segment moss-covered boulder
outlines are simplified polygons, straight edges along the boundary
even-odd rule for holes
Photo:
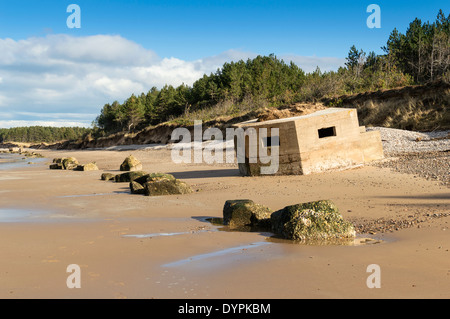
[[[67,158],[62,158],[61,163],[63,167],[63,169],[70,170],[76,169],[78,167],[79,163],[77,159],[73,157],[69,157]]]
[[[60,163],[53,163],[49,165],[49,169],[63,169],[63,165]]]
[[[327,200],[318,201],[305,203],[288,206],[278,211],[274,212],[271,216],[272,231],[277,235],[283,238],[300,241],[351,238],[355,237],[355,230],[353,224],[344,220],[335,204],[331,201]]]
[[[52,162],[53,163],[49,165],[50,170],[51,169],[63,169],[63,165],[62,162],[64,158],[53,158]]]
[[[98,170],[98,168],[95,162],[91,162],[91,163],[79,165],[73,170],[80,171],[91,171]]]
[[[153,173],[147,174],[136,179],[134,180],[137,182],[143,185],[147,182],[151,182],[155,181],[166,180],[175,181],[176,179],[173,175],[164,173],[158,173]]]
[[[53,160],[53,164],[51,164],[49,168],[52,169],[57,169],[72,170],[76,170],[79,165],[79,163],[77,159],[73,157],[65,157],[61,158],[54,158]]]
[[[193,192],[190,186],[183,182],[176,179],[173,175],[164,173],[151,173],[149,174],[142,171],[130,172],[121,174],[116,176],[116,183],[118,180],[127,181],[128,178],[130,182],[130,191],[134,194],[143,194],[149,196],[157,196],[177,194],[187,194]]]
[[[186,184],[186,183],[176,179],[172,180],[166,179],[158,179],[160,180],[147,181],[144,185],[144,194],[147,196],[160,196],[164,195],[183,194],[188,194],[193,192],[190,186]]]
[[[269,208],[263,205],[254,203],[252,200],[243,199],[245,200],[227,200],[224,205],[223,212],[223,224],[227,225],[231,228],[243,229],[250,228],[270,228],[270,218],[273,211]]]
[[[144,171],[131,171],[125,173],[119,174],[115,176],[115,182],[130,182],[136,180],[136,179],[146,175],[148,175],[148,173]]]
[[[101,180],[107,181],[111,180],[115,180],[115,176],[117,175],[110,173],[102,173],[101,178]]]
[[[126,157],[122,164],[120,166],[120,171],[138,171],[142,170],[142,166],[141,162],[132,155]]]
[[[135,181],[131,181],[129,185],[130,187],[130,192],[133,194],[143,194],[145,193],[145,189],[144,186],[139,183]]]
[[[42,158],[45,157],[41,154],[35,152],[29,151],[22,151],[21,154],[29,158]]]
[[[67,158],[53,158],[52,163],[49,167],[51,169],[65,169],[63,163],[63,161]]]

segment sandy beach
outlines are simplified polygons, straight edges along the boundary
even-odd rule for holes
[[[167,149],[128,150],[38,151],[48,160],[0,171],[0,298],[241,298],[450,298],[450,189],[437,180],[429,180],[413,174],[398,173],[388,168],[368,166],[341,171],[303,176],[281,176],[241,177],[235,165],[174,164]],[[228,231],[226,227],[210,223],[207,218],[222,217],[223,204],[230,199],[249,199],[277,210],[289,205],[327,198],[335,202],[344,218],[360,225],[375,224],[381,220],[409,226],[382,232],[366,228],[367,233],[358,234],[358,238],[372,238],[364,244],[356,240],[354,245],[307,245],[272,239],[270,233]],[[131,154],[140,159],[144,171],[170,173],[196,190],[191,194],[154,197],[130,194],[128,184],[100,180],[102,172],[117,173],[124,158]],[[72,156],[85,163],[95,161],[100,170],[84,172],[48,169],[48,165],[54,157]],[[81,288],[68,288],[66,281],[69,275],[66,267],[75,263],[81,268]],[[368,265],[379,264],[381,288],[368,288]]]

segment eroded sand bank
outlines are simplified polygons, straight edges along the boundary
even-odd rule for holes
[[[407,219],[412,216],[448,213],[450,205],[449,189],[438,183],[376,167],[364,167],[345,171],[306,176],[258,177],[240,177],[236,167],[229,165],[172,164],[168,149],[113,151],[102,150],[84,151],[38,151],[48,158],[74,156],[81,162],[96,162],[100,170],[87,172],[52,170],[42,163],[0,172],[0,298],[450,298],[450,217],[425,219],[420,225],[388,233],[362,234],[383,241],[377,244],[338,246],[301,245],[269,239],[270,233],[230,232],[207,221],[208,217],[222,217],[223,203],[229,199],[250,199],[276,210],[288,205],[320,199],[334,200],[345,218],[359,222],[380,219]],[[100,181],[101,172],[117,172],[121,161],[130,154],[141,160],[145,171],[170,173],[191,185],[197,191],[191,194],[151,197],[129,194],[128,184]],[[81,288],[69,289],[66,284],[68,264],[78,264],[81,269]],[[366,282],[368,277],[367,266],[378,264],[381,270],[381,288],[368,289]]]

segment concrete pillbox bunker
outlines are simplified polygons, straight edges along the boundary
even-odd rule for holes
[[[277,172],[273,175],[304,175],[322,172],[332,169],[339,169],[357,166],[371,161],[384,158],[380,134],[378,131],[366,132],[365,127],[359,125],[356,109],[344,108],[330,108],[306,115],[260,122],[256,119],[236,124],[234,127],[243,129],[254,128],[245,138],[245,143],[239,145],[235,140],[235,149],[245,147],[245,163],[239,163],[240,174],[249,176],[260,175],[260,168],[264,165],[249,151],[252,140],[256,143],[258,148],[267,147],[269,152],[272,147],[279,147],[279,166]],[[269,136],[273,128],[278,128],[279,136]],[[265,136],[260,136],[260,128],[266,128],[269,133]]]

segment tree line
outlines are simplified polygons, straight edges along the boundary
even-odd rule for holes
[[[386,53],[398,66],[403,72],[411,75],[417,83],[423,83],[429,81],[433,81],[440,78],[449,72],[450,60],[450,15],[446,17],[443,11],[440,10],[434,23],[427,22],[423,23],[420,19],[416,18],[409,26],[405,34],[401,34],[396,28],[392,31],[386,45],[383,49]]]
[[[417,18],[411,23],[403,35],[396,28],[392,31],[386,44],[382,49],[384,54],[367,53],[353,46],[349,50],[345,65],[336,71],[322,72],[318,67],[314,72],[306,73],[292,62],[287,63],[273,55],[257,57],[246,61],[228,62],[215,72],[204,76],[193,83],[192,87],[184,84],[177,87],[166,85],[160,89],[153,87],[147,92],[137,96],[133,94],[122,103],[116,101],[104,105],[100,114],[94,122],[94,128],[97,133],[106,134],[122,131],[134,131],[149,125],[153,125],[185,115],[213,108],[219,104],[228,106],[220,111],[231,115],[249,107],[256,108],[263,106],[275,107],[300,102],[311,102],[318,101],[326,97],[384,89],[414,84],[424,84],[431,81],[450,79],[450,15],[446,16],[440,9],[435,22],[423,22]]]
[[[92,129],[80,127],[57,127],[35,126],[30,126],[28,127],[0,128],[0,143],[14,142],[31,143],[43,142],[50,143],[67,140],[75,140],[80,138],[92,131]]]

